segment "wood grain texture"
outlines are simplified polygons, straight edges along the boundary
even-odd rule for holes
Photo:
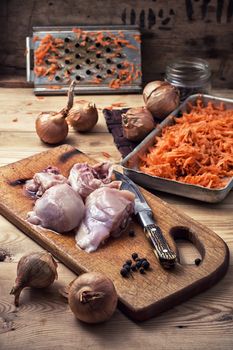
[[[58,267],[59,280],[46,290],[41,291],[25,288],[21,296],[22,305],[18,308],[13,307],[13,297],[9,295],[16,274],[16,263],[10,263],[4,263],[0,274],[2,283],[0,285],[0,348],[10,350],[21,350],[36,349],[40,350],[55,349],[63,350],[112,349],[150,349],[158,348],[165,350],[169,349],[174,350],[198,350],[206,348],[213,350],[231,350],[233,335],[233,317],[232,298],[233,290],[232,277],[233,270],[231,266],[228,274],[220,283],[209,290],[174,308],[152,319],[139,324],[130,321],[124,314],[117,310],[109,322],[95,326],[83,324],[75,319],[64,299],[59,296],[58,289],[62,286],[67,284],[76,276],[60,263]]]
[[[0,168],[0,212],[9,220],[78,274],[88,271],[99,271],[103,272],[112,279],[117,290],[121,309],[130,317],[135,320],[145,320],[204,290],[220,279],[226,273],[229,258],[228,249],[224,242],[215,234],[207,228],[178,212],[158,198],[143,190],[146,199],[154,212],[156,219],[172,249],[177,250],[174,242],[171,237],[188,239],[197,247],[202,257],[202,263],[198,266],[186,266],[179,264],[172,270],[164,270],[155,258],[150,245],[145,236],[141,227],[134,221],[132,226],[136,233],[136,238],[131,238],[126,233],[119,239],[109,239],[107,243],[91,255],[76,247],[73,233],[58,235],[50,230],[46,230],[30,224],[25,220],[28,212],[32,210],[34,202],[23,194],[22,185],[11,185],[20,179],[31,179],[35,173],[43,170],[48,166],[58,167],[64,176],[68,176],[69,171],[74,164],[87,162],[91,164],[96,162],[69,145],[64,145]],[[124,261],[129,258],[134,251],[138,252],[140,257],[147,257],[151,264],[151,270],[145,275],[135,274],[134,278],[123,279],[119,272]]]
[[[157,348],[164,350],[198,350],[207,348],[212,350],[231,350],[233,338],[233,273],[232,269],[233,259],[233,190],[224,201],[218,204],[208,204],[177,196],[156,192],[155,194],[178,210],[185,213],[217,233],[228,245],[231,255],[231,266],[226,275],[218,284],[207,291],[154,318],[139,324],[134,323],[118,310],[108,323],[92,327],[76,321],[67,306],[61,307],[58,301],[56,283],[52,293],[43,294],[28,290],[22,292],[22,304],[16,313],[13,304],[13,297],[8,295],[16,276],[16,265],[21,256],[32,251],[42,250],[41,246],[36,243],[5,218],[0,216],[0,247],[9,251],[11,258],[11,262],[0,262],[0,349],[9,350],[27,349],[40,350],[54,349],[59,350],[94,349],[147,349]],[[42,144],[37,137],[33,128],[36,115],[43,110],[61,108],[65,102],[65,96],[47,97],[43,100],[37,100],[31,89],[0,89],[0,108],[1,112],[0,125],[0,165],[6,165],[50,148]],[[78,142],[79,134],[72,135],[75,139],[75,146],[99,160],[107,159],[103,156],[102,151],[115,150],[110,160],[120,160],[120,154],[114,147],[111,137],[107,138],[103,149],[91,147],[89,137],[98,144],[101,135],[97,132],[88,134],[82,138],[82,143]],[[119,96],[115,95],[110,97],[102,96],[85,96],[85,99],[94,101],[100,109],[114,102],[125,102],[126,106],[142,106],[142,95],[129,95]],[[60,262],[58,271],[59,275],[58,285],[63,285],[68,283],[74,278],[74,274]],[[214,95],[233,98],[233,90],[215,90]],[[195,256],[189,251],[185,251],[187,265],[193,262]],[[25,139],[21,137],[21,132],[27,132],[30,137]],[[104,126],[104,120],[101,113],[99,123]],[[13,137],[7,137],[14,131]],[[17,116],[18,122],[13,121]],[[6,137],[8,142],[3,143]],[[11,325],[11,319],[15,315]]]
[[[25,37],[31,34],[33,26],[70,25],[85,25],[96,24],[103,25],[116,24],[120,25],[135,24],[139,26],[143,35],[142,51],[143,71],[143,78],[145,82],[161,78],[164,73],[168,61],[177,57],[187,55],[192,57],[197,56],[208,60],[213,73],[213,86],[218,87],[225,87],[232,88],[233,84],[232,75],[233,71],[232,62],[233,57],[232,46],[232,39],[233,35],[232,24],[233,11],[232,0],[209,1],[205,0],[195,1],[196,0],[176,1],[131,0],[125,1],[121,0],[101,1],[81,0],[77,1],[69,0],[65,1],[61,0],[54,1],[42,0],[24,0],[19,3],[15,0],[11,1],[4,0],[0,1],[0,66],[1,70],[12,75],[16,73],[25,74]]]

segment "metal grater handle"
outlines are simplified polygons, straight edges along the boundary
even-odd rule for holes
[[[27,82],[33,82],[33,76],[31,68],[31,53],[32,45],[32,41],[30,37],[26,37],[26,76]]]
[[[174,266],[176,262],[176,258],[177,258],[176,254],[169,246],[165,238],[164,237],[160,227],[154,224],[152,224],[145,227],[145,231],[147,235],[150,239],[153,244],[154,248],[154,251],[159,260],[161,264],[164,268],[168,269]]]

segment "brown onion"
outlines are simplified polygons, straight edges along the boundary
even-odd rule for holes
[[[17,307],[19,304],[19,297],[22,290],[26,287],[40,288],[44,288],[50,286],[54,281],[57,277],[57,264],[50,253],[44,252],[36,252],[24,256],[19,260],[17,268],[17,277],[15,282],[15,286],[12,289],[10,293],[11,294],[15,295],[15,300],[14,302]]]
[[[146,137],[149,133],[149,132],[153,130],[155,126],[155,123],[152,115],[149,110],[145,107],[135,107],[137,108],[132,108],[128,110],[125,114],[122,114],[122,119],[123,135],[128,139],[134,141],[140,141]]]
[[[44,112],[40,113],[36,120],[36,131],[41,140],[46,143],[51,144],[56,144],[64,141],[67,136],[68,132],[68,125],[66,119],[68,112],[73,106],[73,93],[75,82],[73,81],[70,86],[68,93],[68,99],[67,106],[59,112]]]
[[[91,130],[96,124],[98,121],[98,112],[96,107],[94,103],[83,100],[80,100],[75,102],[73,106],[70,110],[68,114],[67,120],[70,125],[77,131],[82,132],[87,132]]]
[[[36,131],[41,140],[46,143],[51,144],[56,144],[61,142],[64,141],[67,136],[68,132],[68,125],[64,117],[64,114],[55,112],[42,112],[38,117],[36,120]]]
[[[107,277],[101,273],[95,272],[91,272],[89,273],[85,273],[77,278],[70,284],[68,298],[69,305],[76,318],[84,322],[89,323],[98,323],[103,322],[109,319],[113,314],[116,308],[118,299],[116,291],[113,282]]]
[[[175,87],[169,83],[165,81],[152,81],[146,85],[143,91],[143,96],[146,106],[150,111],[156,119],[163,120],[167,115],[178,107],[180,101],[180,97],[179,90]]]

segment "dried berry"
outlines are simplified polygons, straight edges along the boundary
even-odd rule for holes
[[[132,265],[132,261],[133,260],[129,259],[127,261],[126,259],[126,264],[130,266]]]
[[[136,262],[136,267],[139,269],[142,265],[142,264],[141,260],[140,260]]]
[[[130,230],[129,233],[130,238],[131,237],[135,237],[135,231],[134,230]]]
[[[195,260],[195,264],[196,266],[200,265],[200,264],[202,260],[200,258],[196,258]]]
[[[130,266],[128,264],[124,264],[123,267],[128,273],[130,270]]]
[[[150,266],[150,264],[147,260],[143,260],[141,266],[146,270],[148,270]]]
[[[131,265],[131,270],[135,272],[136,270],[137,272],[137,269],[136,264],[132,264],[134,265]]]
[[[128,276],[128,271],[124,268],[123,267],[120,271],[120,274],[124,277]]]
[[[129,274],[133,276],[132,273],[132,272],[136,272],[138,270],[141,274],[145,274],[147,272],[144,270],[148,270],[150,266],[150,265],[149,261],[145,258],[139,258],[139,257],[137,253],[133,253],[131,256],[134,261],[134,264],[131,259],[126,260],[121,271],[122,276],[125,277],[129,275]]]
[[[138,254],[137,253],[133,253],[132,255],[132,259],[135,261],[138,257]]]

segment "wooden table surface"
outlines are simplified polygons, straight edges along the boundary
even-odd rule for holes
[[[153,349],[219,349],[224,350],[233,348],[233,276],[232,257],[227,275],[216,285],[209,290],[174,308],[148,321],[141,323],[134,323],[118,310],[108,323],[93,326],[81,323],[75,319],[68,306],[60,296],[58,292],[58,288],[70,282],[76,275],[59,262],[58,271],[59,279],[54,285],[44,292],[25,289],[22,295],[22,302],[19,308],[15,308],[13,304],[13,297],[8,294],[15,280],[17,263],[23,254],[33,251],[42,251],[43,249],[18,229],[8,222],[4,217],[0,217],[0,249],[6,249],[10,255],[4,262],[0,262],[0,350],[49,349]],[[40,152],[49,148],[38,139],[34,129],[34,121],[38,113],[42,111],[57,110],[63,107],[66,100],[65,96],[37,98],[30,89],[12,89],[0,88],[0,165],[2,166]],[[109,153],[112,161],[119,161],[121,157],[112,140],[112,136],[108,132],[100,109],[116,102],[124,102],[126,106],[139,106],[143,104],[141,95],[114,95],[110,96],[89,96],[81,97],[95,102],[100,111],[100,119],[98,124],[92,132],[85,135],[78,134],[71,131],[66,142],[74,146],[98,160],[106,160],[104,152]],[[231,253],[233,250],[233,190],[221,204],[207,204],[173,195],[158,193],[160,197],[172,205],[213,230],[227,242]],[[215,95],[233,98],[233,91],[222,91],[214,91]]]

